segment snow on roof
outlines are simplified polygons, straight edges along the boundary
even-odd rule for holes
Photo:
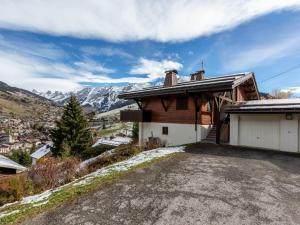
[[[244,102],[240,102],[244,105],[276,105],[287,105],[300,104],[300,98],[291,98],[289,99],[274,99],[256,100],[248,101]]]
[[[26,167],[25,167],[10,159],[2,155],[0,155],[0,167],[5,168],[14,169],[22,171],[26,170]]]
[[[39,159],[43,157],[48,154],[51,150],[49,149],[52,147],[52,143],[49,143],[45,145],[40,148],[33,153],[31,155],[32,158]]]
[[[101,138],[97,140],[97,142],[91,147],[94,147],[101,144],[109,145],[114,146],[118,146],[122,144],[129,144],[132,140],[131,138],[127,137],[116,137],[112,139],[106,138]]]
[[[275,99],[257,100],[241,102],[237,102],[237,103],[238,104],[229,106],[226,111],[231,113],[238,112],[251,112],[255,111],[260,112],[299,112],[300,110],[300,98],[293,98],[291,99]]]

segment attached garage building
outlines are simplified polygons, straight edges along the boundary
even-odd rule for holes
[[[300,152],[300,99],[273,99],[271,100],[260,100],[243,102],[232,106],[226,110],[230,115],[230,144],[233,145],[247,146],[251,147],[268,149],[272,149],[289,152]]]

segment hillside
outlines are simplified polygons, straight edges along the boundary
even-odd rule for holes
[[[58,111],[61,109],[54,102],[38,95],[29,91],[15,87],[10,86],[5,83],[0,81],[0,112],[10,114],[19,117],[29,117],[40,116],[46,114],[53,113]]]

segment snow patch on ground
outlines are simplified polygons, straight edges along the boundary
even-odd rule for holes
[[[33,203],[40,202],[49,198],[52,193],[52,190],[48,190],[44,192],[36,195],[25,197],[22,199],[21,204],[28,204]]]
[[[49,201],[47,199],[46,201],[38,203],[33,205],[33,207],[36,207],[47,204]]]
[[[132,140],[132,138],[126,137],[116,137],[112,139],[111,140],[108,136],[107,138],[101,138],[97,140],[95,144],[94,143],[92,147],[98,146],[98,145],[102,144],[114,146],[118,146],[122,144],[129,144]]]
[[[142,152],[135,156],[127,160],[119,162],[109,166],[100,169],[94,172],[83,177],[78,183],[74,183],[73,185],[75,186],[87,184],[94,177],[100,177],[105,176],[113,172],[118,172],[125,171],[133,167],[148,161],[174,153],[179,152],[184,152],[184,147],[172,147],[168,148],[160,148],[143,152]]]
[[[109,150],[97,156],[86,160],[80,163],[79,169],[81,169],[87,166],[100,158],[102,158],[104,156],[111,155],[115,150],[116,149],[113,149]]]
[[[10,215],[15,214],[19,212],[19,210],[13,210],[15,211],[8,212],[4,212],[0,214],[0,218],[5,217]]]

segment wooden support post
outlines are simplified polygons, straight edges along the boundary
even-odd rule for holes
[[[195,109],[195,131],[197,131],[198,116],[199,107],[198,104],[198,98],[195,96],[193,97]]]
[[[237,90],[236,86],[233,90],[232,95],[232,99],[234,104],[237,100]]]
[[[221,125],[220,116],[220,112],[218,109],[216,112],[216,144],[220,144],[220,133]]]

